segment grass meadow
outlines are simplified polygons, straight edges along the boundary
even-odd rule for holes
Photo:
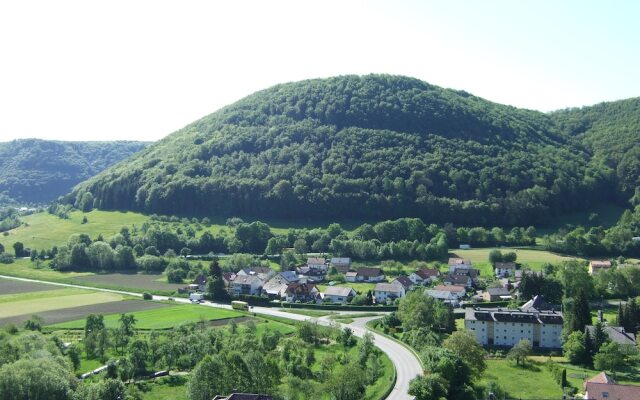
[[[71,212],[68,219],[62,219],[54,215],[43,212],[22,217],[23,221],[27,224],[9,231],[7,236],[0,236],[0,242],[8,249],[12,249],[13,242],[21,242],[28,248],[41,250],[65,244],[69,236],[75,233],[82,234],[88,234],[92,239],[101,234],[106,238],[120,231],[123,226],[140,225],[149,218],[139,213],[104,211],[95,210],[85,213],[78,211]],[[82,224],[82,218],[86,215],[88,220],[87,224]]]
[[[75,307],[99,304],[118,301],[123,299],[122,295],[111,293],[95,292],[91,293],[69,294],[65,296],[55,296],[43,298],[33,298],[25,300],[19,300],[8,303],[4,303],[0,310],[0,318],[5,318],[23,315],[28,315],[37,314],[42,312]]]
[[[177,305],[172,306],[130,313],[136,317],[136,327],[143,330],[162,329],[169,329],[186,322],[211,321],[245,316],[243,314],[235,311],[217,308],[198,305]],[[67,329],[84,329],[85,323],[85,319],[77,320],[51,325],[47,328],[54,330]],[[105,326],[109,328],[116,328],[119,324],[120,314],[113,314],[104,316]]]

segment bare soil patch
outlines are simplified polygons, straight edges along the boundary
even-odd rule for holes
[[[146,310],[171,306],[170,304],[149,301],[137,300],[125,300],[77,307],[54,310],[38,313],[45,321],[45,325],[49,325],[63,322],[72,321],[84,318],[89,314],[104,314],[127,313]],[[17,325],[21,325],[32,316],[30,315],[19,315],[0,319],[0,326],[11,323]]]
[[[59,286],[32,282],[27,282],[9,279],[4,279],[0,278],[0,295],[14,294],[21,293],[55,290],[58,289],[63,289]]]

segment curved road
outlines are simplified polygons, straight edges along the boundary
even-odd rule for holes
[[[327,318],[314,318],[298,314],[291,313],[268,307],[252,307],[251,312],[262,315],[279,317],[292,320],[316,322],[324,326],[350,327],[356,336],[361,337],[368,332],[373,334],[375,345],[387,355],[393,363],[396,370],[396,384],[386,400],[412,400],[412,396],[408,395],[409,382],[414,378],[422,373],[422,368],[419,361],[413,353],[404,346],[388,338],[367,329],[366,322],[380,317],[372,317],[358,318],[349,324],[341,324]],[[59,286],[122,294],[141,298],[141,293],[107,289],[78,285],[0,275],[0,278],[21,281],[47,284]],[[208,302],[200,303],[204,306],[231,309],[231,305]],[[173,298],[175,302],[191,304],[188,299],[179,298]],[[167,296],[154,296],[152,300],[169,300]]]

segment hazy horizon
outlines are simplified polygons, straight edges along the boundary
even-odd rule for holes
[[[7,61],[0,65],[0,142],[20,138],[35,138],[79,141],[158,140],[200,118],[253,93],[279,83],[341,75],[379,73],[410,76],[446,88],[465,91],[494,102],[545,112],[640,96],[640,82],[635,78],[640,67],[640,55],[631,50],[640,30],[634,20],[640,5],[630,1],[610,3],[567,1],[515,2],[495,0],[484,2],[430,2],[406,1],[389,4],[381,1],[331,2],[248,2],[223,4],[198,1],[176,4],[151,2],[91,4],[82,1],[42,2],[36,7],[19,3],[0,5],[0,36],[11,39],[0,43],[0,50]]]

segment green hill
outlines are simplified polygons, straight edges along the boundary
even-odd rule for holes
[[[421,217],[427,222],[452,222],[467,225],[541,225],[568,211],[585,210],[598,203],[621,200],[614,165],[593,161],[594,148],[561,122],[560,114],[548,114],[496,104],[463,92],[440,88],[412,78],[382,75],[367,75],[318,79],[278,85],[247,97],[193,123],[78,186],[66,200],[71,202],[89,190],[99,208],[135,210],[148,213],[190,215],[235,215],[261,217],[359,218],[386,219],[407,216]]]
[[[612,102],[604,103],[578,109],[569,109],[552,113],[551,117],[555,120],[561,129],[574,136],[586,146],[594,154],[594,162],[603,163],[615,171],[619,189],[629,196],[633,195],[636,188],[640,187],[640,97]]]
[[[26,139],[7,142],[0,142],[0,201],[7,202],[12,200],[22,203],[40,203],[49,202],[71,191],[74,186],[121,160],[142,149],[146,144],[142,142],[123,141],[105,142],[69,142],[32,139]]]

